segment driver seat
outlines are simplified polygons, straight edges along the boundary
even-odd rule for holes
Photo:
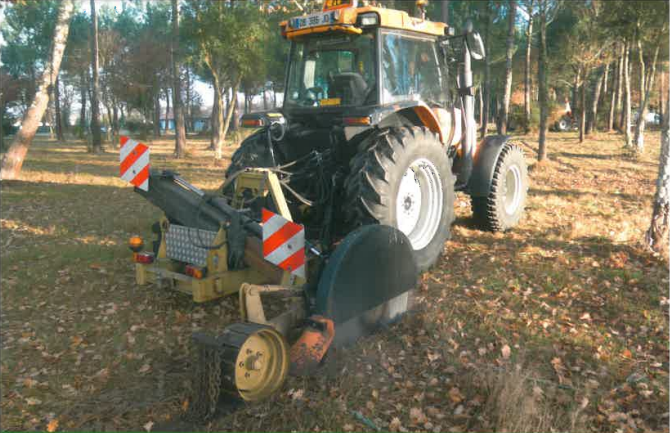
[[[368,86],[364,78],[359,74],[355,72],[347,72],[345,73],[341,73],[333,77],[329,87],[329,97],[334,98],[341,98],[341,103],[349,105],[358,105],[366,95]]]

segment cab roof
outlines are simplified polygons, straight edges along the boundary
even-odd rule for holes
[[[379,17],[377,27],[402,30],[433,36],[444,36],[448,27],[445,23],[431,21],[413,17],[404,11],[382,8],[374,6],[364,6],[362,7],[342,7],[304,15],[287,20],[280,23],[282,33],[288,40],[311,34],[328,32],[332,31],[356,34],[362,33],[363,29],[359,21],[359,16],[366,14],[375,14]]]

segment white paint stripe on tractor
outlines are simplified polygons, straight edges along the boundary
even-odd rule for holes
[[[305,268],[304,264],[302,265],[291,272],[292,274],[302,278],[305,278]]]
[[[265,257],[266,260],[272,263],[277,265],[281,263],[299,250],[299,249],[304,248],[304,230],[301,230],[288,240]]]
[[[121,176],[122,179],[129,182],[133,180],[136,176],[145,166],[149,164],[149,154],[150,152],[148,148]]]
[[[270,238],[273,234],[289,222],[285,218],[278,214],[274,214],[267,222],[263,224],[262,228],[263,236],[264,241]]]
[[[149,178],[148,178],[137,188],[139,188],[145,191],[148,191],[149,185]]]
[[[138,142],[131,139],[129,139],[121,148],[119,152],[120,157],[118,161],[123,162],[132,151],[139,144]]]

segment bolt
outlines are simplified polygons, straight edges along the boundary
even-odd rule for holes
[[[248,378],[250,377],[250,373],[246,372],[248,373],[245,373],[245,377]]]

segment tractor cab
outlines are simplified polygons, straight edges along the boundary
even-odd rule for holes
[[[409,16],[406,12],[365,5],[358,7],[358,1],[326,1],[323,11],[290,19],[280,24],[282,33],[291,43],[283,111],[289,119],[299,119],[308,116],[324,117],[330,120],[323,126],[367,126],[376,125],[398,110],[398,106],[444,108],[450,107],[446,67],[439,43],[449,34],[447,25]]]

